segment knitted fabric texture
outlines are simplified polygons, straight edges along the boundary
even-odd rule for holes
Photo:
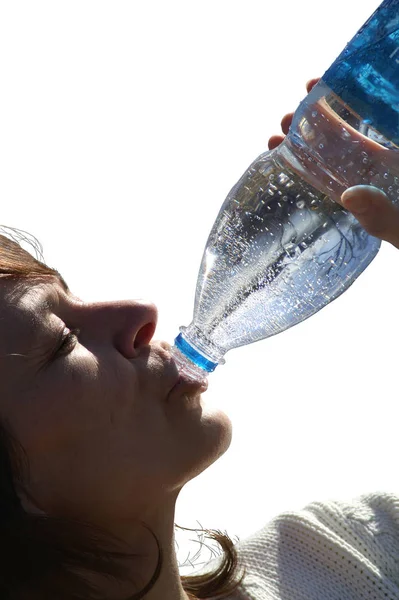
[[[351,503],[334,502],[312,503],[301,511],[285,513],[274,519],[263,529],[235,546],[242,564],[246,567],[246,577],[236,592],[225,599],[232,600],[399,600],[399,497],[385,493],[377,493],[362,496]],[[211,562],[203,572],[213,569],[219,558]]]

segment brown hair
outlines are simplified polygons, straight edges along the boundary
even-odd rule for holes
[[[121,542],[108,533],[94,527],[89,523],[27,513],[22,507],[17,490],[22,490],[29,497],[26,483],[29,479],[29,466],[25,452],[13,435],[4,419],[0,424],[0,595],[3,600],[46,600],[55,597],[59,600],[103,600],[85,578],[84,573],[98,574],[126,582],[128,569],[122,566],[123,560],[132,559],[136,556],[121,549]],[[216,541],[222,549],[222,559],[213,572],[195,576],[181,576],[182,586],[192,600],[215,597],[222,598],[231,593],[240,585],[245,573],[238,577],[239,560],[233,542],[227,534],[215,530],[193,529],[189,531],[201,532],[209,539]],[[0,235],[0,278],[29,278],[33,279],[45,276],[56,276],[62,279],[58,272],[45,264],[37,240],[22,231],[2,227],[0,231],[6,235]],[[157,565],[150,582],[140,592],[126,600],[141,600],[151,590],[158,579],[162,568],[162,551],[155,535],[151,532],[156,540],[159,552]],[[20,245],[27,242],[34,247],[40,260],[36,259]]]

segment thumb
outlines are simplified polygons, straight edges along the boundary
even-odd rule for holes
[[[342,205],[353,214],[366,231],[371,235],[386,241],[399,248],[399,208],[393,204],[382,190],[373,186],[359,185],[347,189],[343,194],[341,198]]]

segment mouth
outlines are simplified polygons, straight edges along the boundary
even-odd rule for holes
[[[208,388],[208,380],[198,381],[194,381],[188,378],[183,374],[181,373],[176,383],[173,387],[171,391],[178,390],[176,391],[181,391],[185,393],[194,392],[200,393],[205,392]]]
[[[167,366],[165,363],[165,369],[171,378],[167,400],[171,400],[171,397],[176,397],[184,395],[193,397],[205,392],[208,388],[208,382],[206,379],[200,380],[195,380],[186,373],[180,370],[171,352],[171,347],[167,342],[161,341],[159,346],[166,355]]]
[[[193,364],[187,359],[182,361],[179,356],[174,351],[175,348],[166,342],[163,341],[158,344],[164,353],[166,350],[167,361],[177,376],[178,376],[185,381],[198,384],[202,383],[204,388],[207,389],[206,380],[206,372]]]
[[[174,370],[176,374],[176,379],[174,384],[170,390],[168,396],[168,400],[172,395],[172,397],[185,395],[189,397],[192,396],[197,396],[202,393],[206,392],[208,388],[208,380],[193,380],[188,374],[183,371],[179,370],[178,366],[174,360],[173,356],[169,353]]]
[[[208,387],[208,381],[196,382],[191,379],[186,379],[184,376],[180,375],[177,381],[167,395],[166,402],[172,404],[180,399],[192,399],[195,405],[200,395],[206,391]]]

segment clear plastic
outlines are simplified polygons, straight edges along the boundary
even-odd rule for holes
[[[224,355],[231,349],[270,337],[306,319],[343,293],[369,265],[379,250],[380,241],[366,233],[355,218],[337,202],[345,189],[356,184],[375,185],[383,190],[395,204],[399,199],[399,156],[394,122],[390,136],[385,123],[384,134],[373,126],[383,120],[376,108],[371,119],[369,110],[364,118],[359,114],[330,87],[334,81],[334,66],[343,64],[340,56],[326,74],[329,85],[322,78],[297,109],[288,135],[279,147],[260,156],[253,162],[226,198],[208,238],[199,272],[192,323],[186,328],[182,328],[172,351],[180,369],[193,378],[203,378],[224,360]],[[375,27],[375,17],[382,13],[387,23],[399,0],[387,0],[368,21],[381,45],[380,32]],[[370,49],[371,43],[366,24],[352,41],[359,46],[358,36],[362,34]],[[343,77],[337,79],[337,87],[343,89]],[[353,52],[346,50],[344,56],[352,56]]]

